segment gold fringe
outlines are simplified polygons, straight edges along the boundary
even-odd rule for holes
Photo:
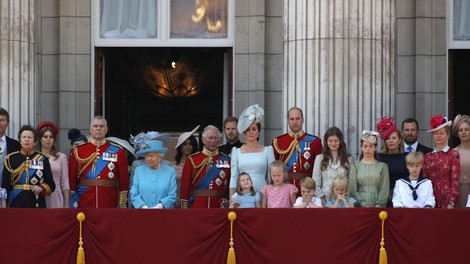
[[[79,246],[77,254],[77,258],[76,263],[79,264],[85,264],[85,253],[83,248],[82,231],[82,223],[85,219],[86,218],[84,213],[83,212],[79,212],[76,217],[79,222]]]
[[[379,264],[388,264],[387,253],[384,246],[385,245],[384,238],[384,225],[385,221],[388,217],[388,213],[386,211],[382,211],[379,213],[379,217],[382,221],[381,230],[381,237],[379,259]]]
[[[232,211],[228,213],[228,218],[230,221],[230,244],[229,242],[230,247],[228,251],[227,262],[227,264],[236,264],[236,258],[235,251],[233,247],[234,246],[233,237],[233,223],[237,216],[235,212]]]

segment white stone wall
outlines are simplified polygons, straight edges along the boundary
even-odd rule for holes
[[[325,1],[298,0],[300,1],[285,1],[285,35],[283,109],[284,114],[291,106],[297,106],[304,110],[305,130],[322,138],[328,127],[337,126],[342,130],[351,153],[355,155],[359,154],[359,141],[362,130],[375,130],[375,125],[381,117],[393,115],[395,80],[395,0],[384,1],[364,0],[345,1],[339,0]],[[283,124],[287,131],[287,121]]]
[[[447,115],[448,110],[447,99],[447,79],[446,75],[447,61],[446,54],[447,50],[446,43],[446,2],[442,0],[427,1],[423,0],[397,0],[397,85],[395,115],[399,123],[408,117],[413,117],[417,119],[420,125],[420,141],[428,146],[432,146],[432,134],[424,132],[430,128],[429,123],[430,118],[437,114]]]

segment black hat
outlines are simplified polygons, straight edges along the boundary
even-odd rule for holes
[[[81,134],[80,130],[76,129],[77,128],[73,128],[68,131],[68,139],[70,140],[71,144],[75,143],[77,141],[87,141],[87,138],[82,134]]]

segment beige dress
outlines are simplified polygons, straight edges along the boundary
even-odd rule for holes
[[[461,208],[465,208],[467,203],[468,197],[470,193],[470,150],[466,149],[460,149],[460,145],[454,149],[460,154],[460,166],[459,189],[459,207]]]

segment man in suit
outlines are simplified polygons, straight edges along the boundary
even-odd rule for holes
[[[239,133],[237,129],[238,119],[238,118],[232,116],[228,116],[224,121],[223,127],[224,131],[224,134],[227,141],[227,143],[218,147],[219,152],[229,156],[231,155],[232,148],[235,147],[239,148],[244,144],[240,142],[239,137]]]
[[[2,183],[3,173],[4,164],[3,163],[4,158],[9,154],[13,152],[18,151],[21,149],[20,143],[18,141],[6,136],[6,131],[8,127],[9,123],[9,114],[4,108],[0,108],[0,187]]]
[[[419,143],[418,141],[419,129],[419,125],[416,119],[412,118],[406,118],[402,123],[402,128],[404,139],[404,148],[405,152],[410,152],[419,151],[423,153],[424,154],[428,153],[432,151],[432,149]]]

